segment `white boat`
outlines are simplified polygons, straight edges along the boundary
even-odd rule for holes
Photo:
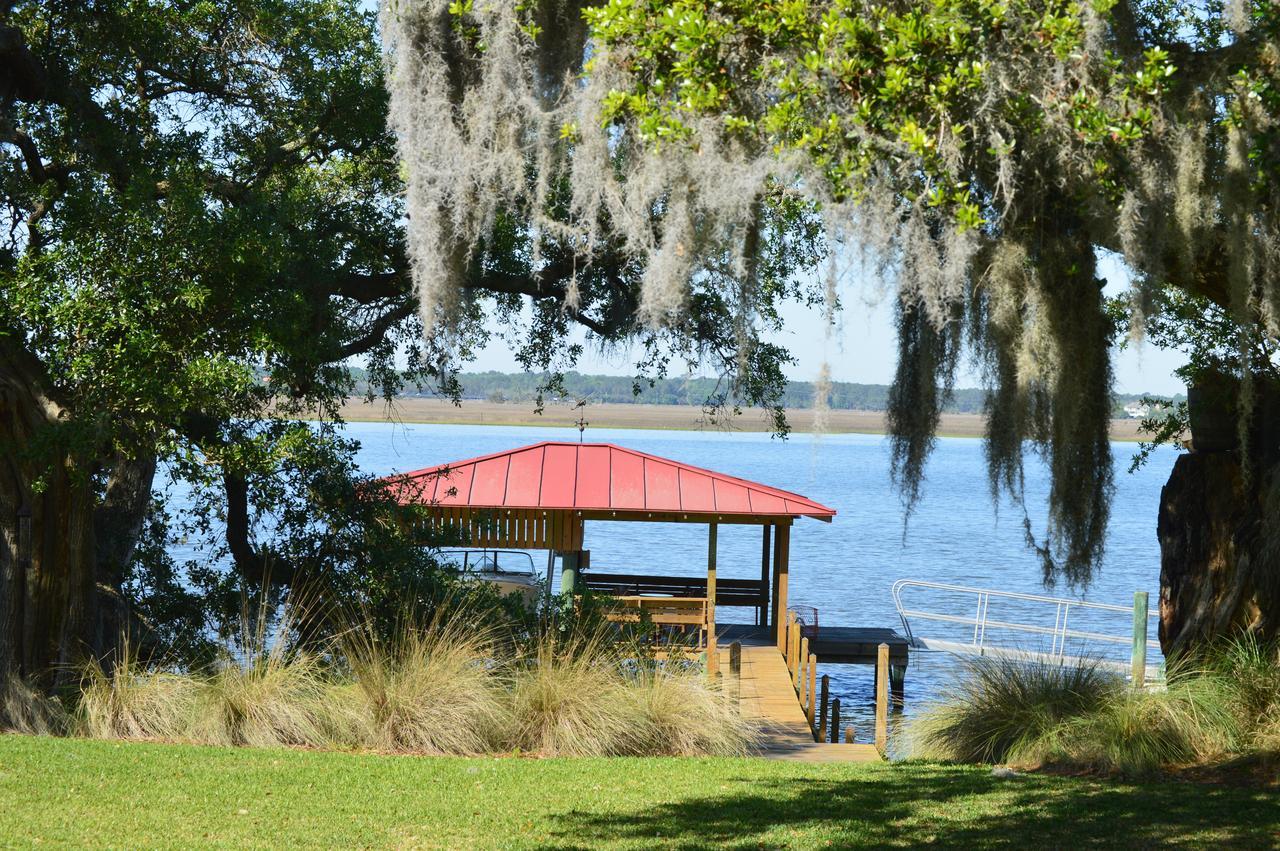
[[[525,552],[513,550],[482,549],[478,550],[446,550],[439,553],[441,565],[455,569],[463,575],[493,584],[503,594],[520,594],[527,605],[535,604],[541,591],[532,556]]]

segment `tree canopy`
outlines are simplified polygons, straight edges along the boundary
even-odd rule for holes
[[[832,265],[853,253],[896,284],[900,363],[890,403],[895,465],[909,502],[916,497],[942,409],[963,356],[975,357],[986,375],[991,489],[1021,498],[1024,452],[1042,455],[1052,475],[1048,528],[1027,535],[1043,556],[1046,578],[1085,584],[1102,559],[1114,461],[1108,439],[1114,326],[1096,268],[1100,251],[1121,255],[1135,282],[1121,321],[1139,336],[1166,286],[1220,306],[1242,340],[1280,331],[1280,141],[1275,120],[1280,92],[1280,14],[1272,3],[1133,0],[629,0],[494,3],[396,0],[384,5],[393,122],[406,165],[410,258],[428,329],[454,326],[466,271],[513,208],[533,226],[529,252],[570,247],[584,275],[608,252],[631,259],[641,270],[636,316],[649,329],[677,328],[698,320],[710,293],[732,310],[737,329],[754,328],[762,293],[806,264],[776,265],[774,251],[794,234],[819,228]],[[1248,394],[1255,346],[1242,344],[1237,365]]]

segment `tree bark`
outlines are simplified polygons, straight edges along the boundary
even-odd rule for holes
[[[1179,457],[1161,495],[1157,534],[1161,545],[1160,641],[1166,657],[1189,651],[1221,637],[1248,631],[1265,640],[1280,637],[1280,466],[1277,462],[1275,432],[1280,426],[1280,396],[1265,388],[1255,399],[1249,444],[1243,448],[1231,436],[1235,412],[1221,402],[1233,396],[1216,393],[1190,393],[1193,404],[1208,402],[1212,409],[1193,411],[1193,450]]]
[[[97,614],[94,625],[92,647],[94,654],[107,664],[112,650],[118,646],[128,624],[128,607],[122,593],[126,570],[131,561],[149,507],[156,466],[155,454],[149,453],[137,458],[118,457],[112,467],[103,497],[94,513]]]
[[[73,676],[73,667],[87,647],[88,627],[94,611],[93,493],[90,477],[60,451],[39,452],[40,438],[70,413],[52,396],[39,363],[9,337],[0,336],[0,622],[3,626],[1,667],[4,673],[39,679],[45,686],[55,686]]]

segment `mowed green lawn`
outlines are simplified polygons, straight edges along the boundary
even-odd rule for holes
[[[1201,846],[1275,847],[1280,840],[1280,797],[1276,790],[1169,783],[1131,783],[1034,776],[1000,780],[987,769],[925,765],[873,766],[802,765],[742,759],[475,759],[402,757],[104,742],[0,735],[0,841],[5,845],[179,846],[546,847],[700,847],[713,844],[766,847],[961,845],[1030,848]]]

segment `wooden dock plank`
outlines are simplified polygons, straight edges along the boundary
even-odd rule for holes
[[[762,736],[758,754],[764,758],[811,762],[879,762],[882,758],[873,745],[819,743],[814,741],[809,724],[794,690],[792,677],[781,654],[768,634],[748,628],[728,627],[718,631],[720,637],[721,671],[729,672],[729,644],[736,640],[742,644],[740,692],[740,704],[743,715],[757,722]]]

